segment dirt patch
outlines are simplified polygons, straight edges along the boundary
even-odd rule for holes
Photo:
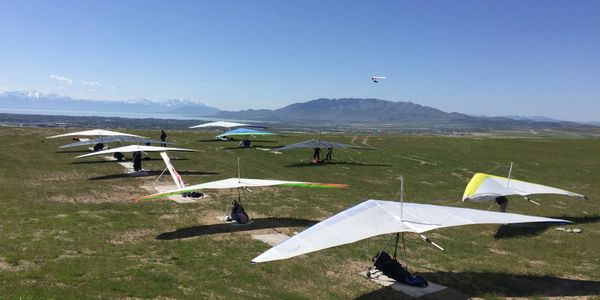
[[[399,156],[399,157],[404,159],[413,161],[418,162],[422,165],[429,164],[427,165],[437,166],[437,163],[435,162],[431,162],[423,160],[416,158],[409,157],[405,156]]]
[[[17,265],[13,265],[9,263],[8,263],[2,258],[0,258],[0,270],[3,271],[17,272],[24,271],[32,267],[33,263],[30,262],[25,260],[20,260]]]

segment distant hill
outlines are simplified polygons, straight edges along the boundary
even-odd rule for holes
[[[79,99],[75,99],[54,94],[46,94],[38,92],[26,91],[13,91],[9,92],[0,93],[0,108],[53,110],[115,112],[138,113],[164,113],[208,116],[216,113],[219,110],[204,104],[180,99],[174,99],[158,102],[145,99],[134,99],[119,101],[103,101]]]
[[[344,98],[340,99],[326,99],[322,98],[302,103],[295,103],[279,109],[271,110],[244,110],[236,112],[221,111],[214,116],[222,118],[267,121],[277,121],[286,123],[307,124],[320,124],[327,123],[331,124],[348,123],[391,124],[409,127],[452,128],[491,128],[548,127],[562,127],[566,122],[543,122],[523,119],[519,120],[501,117],[477,117],[454,112],[449,113],[430,107],[408,102],[395,102],[377,99]],[[581,125],[575,123],[569,125]]]

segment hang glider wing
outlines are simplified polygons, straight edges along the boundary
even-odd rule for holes
[[[322,188],[343,188],[349,186],[345,184],[336,184],[311,182],[289,181],[258,179],[236,178],[230,178],[189,186],[183,188],[142,197],[138,200],[148,200],[161,198],[169,196],[182,194],[188,192],[199,190],[214,189],[227,189],[240,188],[263,187],[272,186],[295,187]]]
[[[161,141],[144,138],[140,137],[132,136],[106,136],[91,140],[82,141],[61,146],[59,148],[77,147],[78,146],[94,145],[99,143],[103,143],[103,144],[116,142],[125,143],[138,143],[142,144],[151,143],[159,144]],[[171,142],[166,144],[172,144]]]
[[[371,79],[374,83],[378,83],[380,79],[381,80],[386,79],[386,77],[384,76],[372,76]]]
[[[232,130],[216,136],[216,138],[218,138],[230,136],[247,136],[268,135],[277,135],[274,133],[246,128],[238,128],[233,130]]]
[[[122,153],[139,152],[139,151],[144,152],[166,152],[170,151],[189,152],[193,152],[197,150],[181,148],[167,147],[148,146],[142,145],[130,145],[127,146],[109,149],[95,152],[78,156],[75,158],[80,158],[98,155],[114,153],[118,152]]]
[[[369,150],[369,149],[354,145],[344,144],[312,139],[312,140],[305,141],[293,144],[278,148],[272,150],[276,151],[284,151],[299,148],[349,148]]]
[[[251,126],[252,125],[241,123],[232,122],[218,121],[214,121],[216,122],[212,122],[193,126],[189,127],[190,128],[207,128],[212,127],[231,128],[247,126]]]
[[[54,138],[70,136],[128,136],[141,137],[141,136],[130,134],[117,132],[113,131],[98,129],[93,129],[95,130],[91,130],[75,132],[63,134],[47,137],[48,138]]]
[[[495,198],[500,196],[517,195],[525,196],[533,194],[555,194],[578,197],[585,198],[585,196],[583,195],[556,188],[503,177],[480,173],[476,173],[468,184],[465,190],[462,201],[468,200],[477,202],[494,200]]]
[[[406,232],[421,233],[439,228],[477,224],[498,224],[543,222],[570,223],[570,221],[508,213],[504,213],[462,208],[422,204],[412,203],[405,203],[377,200],[367,200],[314,225],[263,253],[251,261],[255,263],[284,259],[328,248],[351,243],[374,236],[392,233]]]

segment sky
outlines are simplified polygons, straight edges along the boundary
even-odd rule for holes
[[[376,98],[393,101],[409,101],[447,111],[479,115],[513,115],[544,116],[571,121],[600,121],[600,1],[524,0],[428,1],[311,1],[250,0],[180,1],[92,0],[54,1],[0,0],[0,91],[27,90],[54,93],[81,99],[114,100],[145,98],[156,100],[178,98],[200,102],[226,110],[274,108],[319,98]],[[369,80],[374,75],[388,77],[376,85]]]

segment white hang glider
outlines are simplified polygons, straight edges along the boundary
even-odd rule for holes
[[[383,80],[387,78],[384,76],[372,76],[371,79],[373,83],[377,83],[381,80]]]
[[[139,170],[135,170],[136,172],[141,170],[141,152],[159,152],[165,163],[170,172],[169,166],[172,168],[170,161],[166,153],[167,151],[188,152],[194,152],[198,150],[181,148],[167,147],[163,147],[140,145],[130,145],[126,146],[104,150],[82,155],[75,157],[80,158],[88,157],[96,155],[110,154],[121,153],[134,153],[134,170],[135,168],[135,160],[137,159],[139,163]],[[177,185],[178,181],[173,173],[171,174]]]
[[[106,137],[101,137],[93,140],[81,141],[61,146],[58,148],[66,148],[73,147],[90,145],[112,143],[129,143],[146,144],[153,143],[158,144],[162,143],[162,141],[145,138],[138,137],[134,136],[104,136]],[[174,144],[172,143],[166,143],[169,144]]]
[[[538,184],[518,180],[507,177],[503,177],[481,173],[476,173],[467,185],[463,195],[462,201],[467,201],[479,202],[490,201],[502,196],[519,195],[524,197],[529,200],[526,196],[534,194],[554,194],[570,196],[582,198],[586,199],[586,196],[565,190]]]
[[[126,146],[104,150],[78,156],[75,158],[81,158],[88,157],[96,155],[108,154],[120,152],[121,153],[144,152],[165,152],[169,151],[188,152],[194,152],[198,150],[170,147],[147,146],[145,145],[130,145]]]
[[[56,138],[70,136],[127,136],[138,137],[142,138],[141,136],[137,135],[130,134],[113,131],[98,129],[93,129],[95,130],[90,130],[75,132],[63,134],[47,137],[48,138]]]
[[[311,182],[291,181],[260,179],[255,179],[241,178],[238,157],[238,178],[231,178],[203,183],[190,186],[186,186],[172,166],[166,161],[169,171],[176,182],[179,181],[177,185],[177,189],[158,193],[141,197],[137,200],[150,200],[173,196],[181,195],[189,199],[183,201],[172,198],[170,199],[177,202],[184,203],[197,202],[204,195],[196,191],[215,189],[238,189],[238,199],[233,201],[230,215],[224,216],[224,221],[229,222],[235,221],[240,224],[248,224],[250,220],[241,203],[241,191],[246,190],[252,191],[249,188],[274,186],[289,187],[328,188],[343,188],[349,186],[344,184],[332,184]]]
[[[203,183],[190,186],[186,186],[173,190],[145,196],[138,199],[141,200],[149,200],[162,198],[174,195],[178,195],[200,190],[213,189],[247,189],[255,187],[265,187],[272,186],[293,187],[322,188],[343,188],[349,186],[345,184],[322,183],[312,182],[290,181],[263,179],[233,178],[225,179]]]
[[[227,129],[238,127],[252,126],[252,125],[241,123],[232,122],[220,121],[216,121],[214,122],[206,123],[189,127],[190,128],[209,128],[213,127],[222,128],[229,128]]]
[[[285,259],[300,255],[354,242],[371,237],[386,234],[410,232],[419,234],[439,228],[478,224],[500,224],[537,222],[568,223],[573,223],[565,220],[531,216],[509,213],[502,213],[463,208],[423,204],[398,202],[379,200],[367,200],[314,225],[263,253],[252,260],[253,263],[265,262]],[[420,236],[430,242],[425,237]]]

